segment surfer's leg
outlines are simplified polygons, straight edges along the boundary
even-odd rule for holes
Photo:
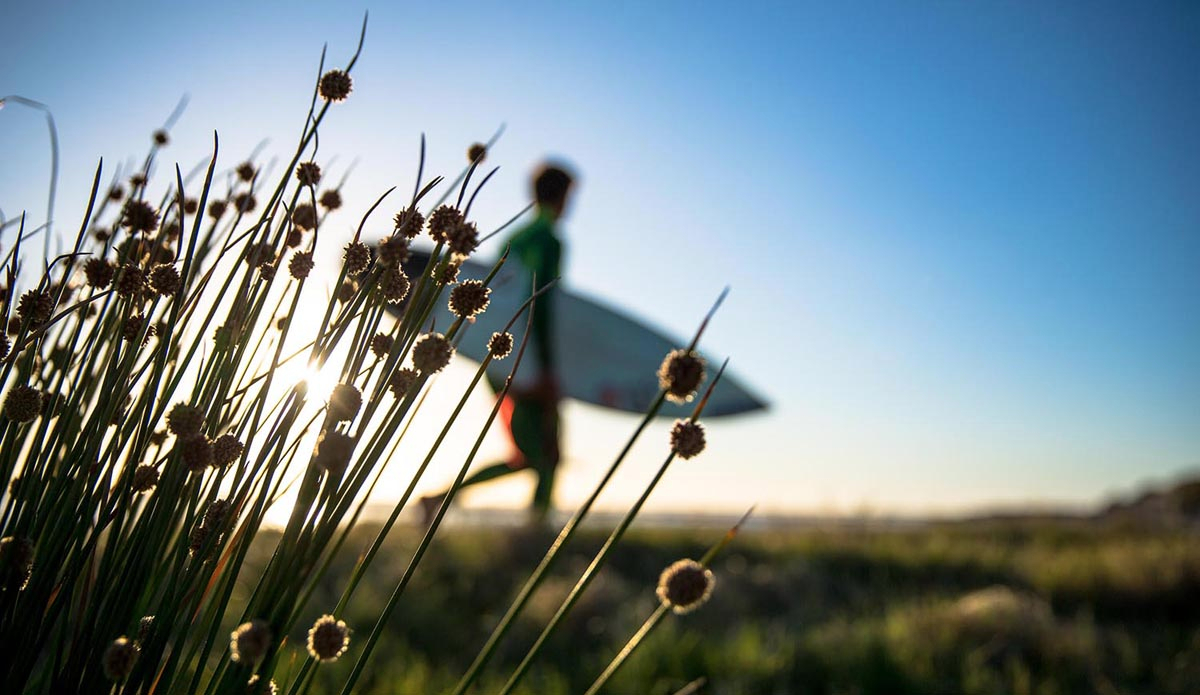
[[[538,454],[533,465],[538,477],[531,506],[534,520],[539,523],[543,522],[552,507],[552,499],[559,458],[559,426],[557,408],[552,404],[540,403],[538,407]]]

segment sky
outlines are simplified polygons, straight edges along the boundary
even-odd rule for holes
[[[343,192],[349,211],[362,211],[389,185],[412,186],[420,134],[428,139],[430,172],[458,172],[466,145],[506,128],[488,160],[503,167],[475,207],[482,228],[496,227],[524,205],[529,172],[547,155],[570,160],[582,177],[564,229],[567,285],[622,307],[677,336],[688,336],[724,285],[732,288],[702,345],[773,405],[768,413],[709,422],[707,452],[673,467],[648,509],[732,512],[756,503],[766,511],[823,514],[938,514],[1033,505],[1086,506],[1200,469],[1200,77],[1200,7],[1192,3],[596,3],[321,3],[51,3],[0,4],[0,95],[17,94],[51,106],[59,129],[62,168],[55,224],[73,232],[100,156],[108,172],[132,165],[184,93],[191,98],[164,156],[187,172],[210,155],[214,129],[220,134],[219,166],[234,167],[267,137],[266,154],[285,155],[301,129],[323,44],[330,67],[342,65],[354,51],[364,10],[371,16],[351,98],[335,108],[321,131],[321,153],[337,176],[355,163]],[[0,111],[0,211],[43,217],[49,156],[41,114],[11,104]],[[561,505],[583,498],[636,424],[636,417],[568,404]],[[660,462],[669,421],[653,426],[600,504],[618,509],[633,499]],[[473,506],[521,505],[532,483],[516,479],[468,495]],[[429,487],[446,484],[458,463],[448,460],[429,472]],[[470,377],[465,365],[444,376],[452,391]],[[490,403],[481,394],[467,412],[482,422]],[[348,235],[358,217],[348,213],[332,227]],[[504,452],[498,434],[485,453]]]

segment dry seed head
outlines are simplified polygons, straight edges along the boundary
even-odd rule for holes
[[[11,316],[8,321],[7,330],[8,334],[15,336],[21,332],[22,320],[17,316]]]
[[[308,633],[307,648],[310,655],[321,662],[330,662],[336,660],[347,650],[349,642],[349,629],[343,621],[335,619],[332,615],[324,615],[314,623]]]
[[[694,396],[696,391],[705,378],[705,361],[694,351],[676,349],[666,356],[658,371],[660,387],[666,390],[668,400],[678,403],[690,402]]]
[[[242,213],[247,213],[251,212],[256,208],[257,202],[255,197],[247,191],[236,195],[233,201],[235,208]]]
[[[414,208],[404,208],[394,216],[395,233],[411,240],[419,234],[424,225],[425,221],[423,215]]]
[[[508,356],[511,352],[513,347],[513,337],[511,333],[507,332],[497,332],[492,334],[489,340],[488,345],[489,352],[494,360],[501,360]]]
[[[453,253],[461,257],[469,256],[475,250],[479,243],[478,231],[475,223],[464,221],[448,230],[446,236],[446,244]]]
[[[110,190],[108,194],[108,198],[112,201],[120,201],[124,196],[124,192],[123,187],[119,184],[115,184]]]
[[[209,530],[201,524],[196,524],[189,533],[188,541],[189,555],[193,557],[199,554],[204,547],[210,535]]]
[[[160,231],[160,236],[169,241],[173,241],[179,237],[181,229],[178,221],[172,220],[163,226]]]
[[[231,433],[227,433],[217,438],[213,443],[213,465],[217,467],[224,467],[237,460],[242,454],[245,448],[244,444],[239,440],[237,436]]]
[[[32,289],[22,294],[17,306],[17,313],[20,318],[32,326],[38,326],[46,322],[51,318],[54,306],[51,292]]]
[[[477,142],[471,145],[468,149],[467,154],[469,162],[482,163],[486,157],[487,151],[486,145]]]
[[[231,505],[229,501],[225,499],[215,499],[208,506],[205,511],[203,518],[203,525],[210,530],[223,531],[227,522],[230,518]]]
[[[382,333],[378,333],[372,338],[371,345],[371,349],[377,358],[381,359],[388,355],[392,349],[394,344],[394,339],[389,335]]]
[[[136,643],[123,636],[113,641],[104,652],[102,660],[103,670],[107,679],[116,682],[123,681],[131,672],[138,657],[139,650]]]
[[[285,238],[285,245],[290,248],[296,248],[300,246],[303,240],[303,233],[297,229],[290,229]]]
[[[199,205],[199,201],[194,198],[184,198],[184,210],[186,214],[193,214],[197,212]]]
[[[449,341],[441,333],[430,333],[425,335],[416,342],[412,349],[412,356],[414,367],[422,374],[430,374],[438,372],[447,366],[453,355],[454,350]]]
[[[176,294],[179,290],[181,286],[181,279],[179,273],[173,265],[165,264],[159,264],[152,269],[149,278],[149,282],[152,289],[161,296],[170,296]]]
[[[142,337],[142,329],[147,320],[143,316],[136,314],[132,314],[126,319],[122,329],[123,335],[123,339],[129,342],[134,342],[141,338],[140,345],[146,345],[151,337],[155,335],[157,329],[152,325],[149,326],[144,337]]]
[[[277,266],[271,263],[263,263],[258,268],[261,279],[268,283],[272,282],[277,272]]]
[[[139,172],[130,176],[129,181],[134,190],[144,187],[148,181],[147,177],[143,173]]]
[[[369,265],[371,261],[371,252],[369,247],[365,244],[359,241],[354,241],[347,245],[344,252],[344,260],[347,274],[358,274],[364,271]]]
[[[449,300],[449,309],[457,316],[461,318],[472,318],[485,310],[490,302],[490,289],[480,280],[466,280],[451,290]]]
[[[690,420],[676,420],[670,434],[670,442],[672,450],[682,459],[690,459],[701,453],[704,449],[706,444],[704,426]]]
[[[353,280],[345,279],[339,288],[337,294],[338,301],[343,302],[348,302],[352,300],[357,290],[357,285]]]
[[[346,468],[353,452],[354,440],[350,436],[332,429],[328,429],[323,432],[317,444],[315,462],[318,467],[334,475],[340,475]]]
[[[90,258],[84,264],[84,270],[88,285],[97,289],[103,289],[108,287],[111,283],[115,274],[115,269],[113,265],[106,260],[101,258]]]
[[[377,250],[380,261],[380,263],[386,266],[397,266],[407,260],[409,253],[407,241],[401,235],[394,235],[380,240],[377,245]]]
[[[319,94],[325,100],[336,103],[343,101],[348,97],[352,90],[352,79],[348,73],[338,68],[327,72],[321,77],[319,85]]]
[[[322,193],[319,199],[319,203],[328,210],[335,210],[340,208],[342,204],[342,199],[338,190],[334,189],[330,189]]]
[[[153,140],[156,145],[161,146],[166,146],[169,142],[169,136],[166,130],[160,129],[153,132]]]
[[[379,287],[383,296],[387,301],[395,303],[402,301],[409,291],[410,287],[410,282],[406,274],[398,267],[389,267],[384,269],[380,277]]]
[[[350,384],[340,383],[333,388],[328,406],[329,417],[336,422],[352,421],[362,405],[362,395],[358,388]]]
[[[138,493],[151,491],[157,486],[159,478],[159,472],[154,466],[142,464],[138,466],[134,471],[132,482],[133,491]]]
[[[208,207],[208,212],[209,216],[216,220],[220,219],[225,214],[228,204],[226,201],[220,200],[213,200]]]
[[[9,536],[0,540],[0,589],[7,591],[20,591],[25,589],[31,576],[34,562],[34,547],[30,538]]]
[[[289,271],[293,278],[300,279],[306,278],[312,270],[314,266],[313,256],[312,252],[301,252],[293,255],[289,263]]]
[[[244,182],[248,182],[252,181],[256,173],[256,169],[251,161],[247,161],[238,165],[235,171],[239,179]]]
[[[121,271],[115,286],[115,290],[119,295],[127,297],[132,297],[139,294],[145,289],[146,281],[146,277],[144,271],[137,265],[133,263],[127,263],[122,266]]]
[[[442,205],[433,211],[428,219],[429,233],[433,240],[439,242],[446,241],[448,233],[463,221],[461,213],[454,207],[447,205]]]
[[[183,403],[177,403],[170,411],[167,416],[168,429],[179,438],[186,438],[198,435],[203,426],[204,414],[203,409]]]
[[[391,378],[389,382],[389,387],[396,398],[401,399],[406,395],[408,391],[416,381],[418,374],[415,370],[407,368],[403,368],[396,371]]]
[[[159,220],[157,211],[146,202],[139,200],[128,200],[125,205],[122,218],[122,225],[129,229],[131,233],[150,233],[158,227]]]
[[[321,177],[321,170],[319,165],[312,161],[299,163],[295,171],[297,179],[302,186],[315,186],[319,181]]]
[[[311,203],[300,203],[293,209],[291,217],[293,224],[303,230],[310,230],[316,228],[318,221],[317,211]]]
[[[8,393],[4,403],[4,415],[14,422],[21,423],[32,421],[41,414],[44,403],[43,394],[35,388],[22,384],[13,387]]]
[[[712,572],[692,559],[683,559],[672,564],[665,569],[660,576],[656,592],[657,596],[663,604],[671,607],[675,613],[680,614],[690,612],[707,601],[711,594],[715,580]]]
[[[213,465],[214,457],[212,443],[205,435],[195,435],[185,439],[181,439],[176,446],[180,453],[181,461],[190,472],[198,473]]]
[[[268,242],[263,241],[249,244],[246,249],[245,261],[252,266],[258,266],[264,263],[274,261],[274,247]]]
[[[461,264],[452,262],[447,264],[442,268],[440,274],[434,279],[441,285],[449,285],[455,283],[457,280]]]
[[[112,234],[109,229],[102,227],[98,227],[93,230],[93,234],[96,240],[102,243],[107,242],[111,238]]]

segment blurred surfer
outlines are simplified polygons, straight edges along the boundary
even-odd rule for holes
[[[560,457],[559,432],[559,405],[560,395],[554,337],[556,287],[537,298],[533,314],[530,343],[521,372],[534,372],[535,378],[520,385],[515,381],[501,406],[500,415],[514,448],[509,458],[476,471],[461,483],[464,488],[528,469],[535,473],[537,480],[531,505],[532,521],[542,523],[551,509],[553,488]],[[532,184],[535,203],[535,217],[509,236],[510,262],[514,260],[527,272],[526,287],[533,288],[535,279],[539,288],[561,276],[563,245],[558,233],[558,224],[564,214],[574,179],[564,167],[545,163],[533,176]],[[422,517],[429,523],[446,497],[444,493],[420,499]],[[503,385],[490,379],[493,389],[498,391]]]

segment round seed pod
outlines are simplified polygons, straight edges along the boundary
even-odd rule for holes
[[[352,91],[352,79],[348,73],[338,68],[325,73],[320,80],[318,90],[321,97],[327,101],[337,103],[345,100]]]
[[[668,400],[679,403],[688,402],[692,400],[698,387],[705,380],[705,362],[695,351],[678,349],[668,354],[658,370],[659,386],[666,390]]]
[[[136,643],[123,636],[113,641],[105,651],[102,658],[102,663],[104,674],[111,682],[122,682],[132,671],[139,654],[139,649]]]
[[[157,486],[159,479],[159,471],[154,466],[142,464],[138,466],[134,471],[132,481],[133,490],[138,493],[151,491]]]
[[[331,419],[337,422],[353,420],[362,405],[362,395],[358,388],[350,384],[340,383],[333,388],[328,406],[328,412]]]
[[[179,438],[185,438],[198,435],[203,427],[204,413],[201,408],[183,403],[177,403],[169,412],[167,416],[168,429]]]
[[[23,384],[12,387],[6,397],[3,410],[4,415],[14,422],[23,423],[32,421],[41,414],[44,403],[43,393],[34,388]]]
[[[292,276],[297,279],[302,279],[307,278],[314,266],[313,255],[311,252],[301,252],[293,255],[289,263],[289,271]]]
[[[97,289],[103,289],[108,287],[111,283],[115,274],[115,269],[113,265],[106,260],[101,258],[90,258],[84,264],[84,271],[87,283],[90,286]]]
[[[681,458],[686,459],[693,458],[704,450],[706,444],[704,427],[698,423],[687,420],[677,420],[674,425],[670,434],[671,449]]]
[[[343,621],[337,619],[330,615],[324,615],[314,623],[308,633],[307,648],[310,655],[315,659],[322,662],[331,662],[337,660],[348,648],[350,630]]]
[[[126,202],[123,212],[121,224],[133,233],[149,233],[158,228],[159,218],[157,211],[147,203],[141,200],[131,199]]]
[[[447,205],[442,205],[433,211],[428,220],[429,233],[434,242],[441,242],[446,240],[448,233],[462,222],[462,214],[454,207]]]
[[[683,614],[696,609],[709,599],[714,585],[714,578],[712,572],[692,559],[683,559],[672,564],[665,569],[660,576],[656,593],[662,603],[671,607],[676,614]]]
[[[9,536],[0,539],[0,590],[11,591],[20,591],[25,589],[31,576],[34,563],[34,546],[30,538]]]
[[[432,374],[440,371],[448,365],[453,355],[454,350],[449,341],[441,333],[430,333],[425,335],[416,342],[412,349],[412,356],[414,367],[422,374]]]
[[[480,280],[466,280],[453,288],[450,293],[449,302],[449,307],[452,313],[461,318],[472,318],[481,313],[486,309],[490,301],[491,290]]]
[[[213,465],[217,467],[224,467],[240,458],[245,448],[244,444],[240,441],[236,435],[228,433],[217,438],[213,443]]]
[[[412,386],[416,381],[419,375],[415,370],[407,368],[403,368],[398,370],[394,373],[389,381],[389,387],[395,397],[399,399],[404,397]]]
[[[401,302],[410,290],[411,284],[406,274],[398,267],[387,267],[380,276],[379,288],[384,298],[388,301],[394,303]]]
[[[497,332],[492,334],[488,344],[489,353],[491,354],[493,359],[499,360],[503,359],[509,355],[513,348],[513,337],[511,333],[505,332]]]
[[[312,161],[300,163],[296,169],[296,178],[302,186],[315,186],[320,181],[321,175],[321,170],[319,165]]]
[[[331,189],[322,193],[318,202],[328,210],[334,210],[339,209],[342,205],[342,199],[339,191],[335,189]]]
[[[231,633],[230,656],[233,661],[240,663],[253,664],[258,662],[266,653],[271,645],[272,633],[269,625],[266,621],[255,619],[240,625]]]
[[[344,263],[348,274],[358,274],[366,270],[371,261],[371,250],[366,244],[356,241],[346,245],[344,253]]]

